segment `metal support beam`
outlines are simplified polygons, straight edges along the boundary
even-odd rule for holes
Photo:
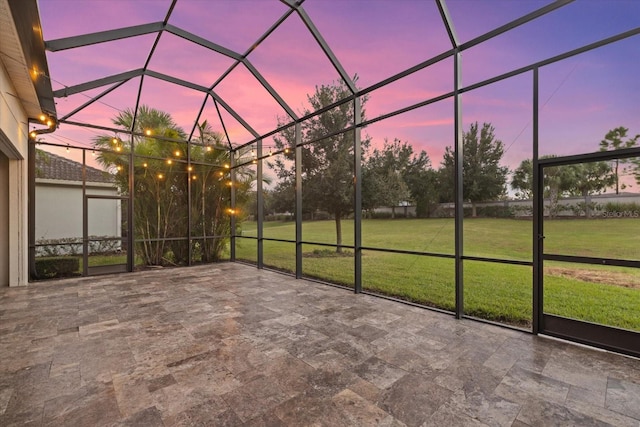
[[[257,221],[257,267],[261,270],[264,266],[263,257],[264,259],[263,246],[264,203],[263,192],[263,162],[262,158],[263,154],[263,147],[262,140],[258,140],[256,153],[259,160],[257,162],[256,181],[256,200],[257,208],[255,213]]]
[[[67,87],[54,91],[53,94],[55,98],[59,98],[94,89],[100,87],[128,80],[140,76],[144,74],[144,70],[141,68],[105,77],[76,85]]]
[[[446,29],[451,43],[453,48],[458,48],[459,45],[459,41],[452,18],[446,5],[446,0],[436,0],[437,6]]]
[[[82,210],[82,224],[83,236],[82,240],[83,252],[83,267],[82,276],[88,276],[89,252],[89,245],[88,218],[88,200],[86,196],[86,150],[82,150],[82,201],[83,205]]]
[[[276,101],[286,112],[293,120],[297,120],[299,118],[295,113],[279,94],[275,90],[258,71],[248,59],[244,59],[243,63],[252,74],[258,81],[269,93]]]
[[[130,135],[129,171],[128,169],[129,179],[129,192],[127,202],[127,271],[132,272],[135,266],[135,227],[134,221],[135,177],[135,152],[134,139],[133,135]]]
[[[354,293],[362,293],[362,198],[362,167],[361,162],[362,156],[361,133],[362,110],[362,105],[360,97],[356,97],[353,102],[354,118],[354,179]]]
[[[543,188],[542,177],[540,176],[538,159],[539,155],[539,68],[533,69],[533,102],[532,109],[533,115],[532,119],[533,133],[533,179],[532,187],[533,199],[533,269],[532,282],[533,289],[532,312],[532,333],[537,334],[541,331],[543,312],[542,302],[543,288],[543,263],[542,259],[543,245],[543,195],[541,192]]]
[[[463,204],[463,142],[462,103],[460,90],[462,83],[461,70],[462,72],[461,53],[457,52],[454,57],[454,125],[455,129],[454,140],[455,147],[454,151],[455,179],[455,245],[455,312],[456,318],[462,318],[464,314],[464,302],[463,249],[463,217],[464,213]]]
[[[524,24],[540,17],[568,4],[573,2],[575,0],[556,0],[556,1],[538,9],[530,13],[497,28],[460,45],[460,50],[465,50],[513,29]]]
[[[165,25],[162,21],[152,23],[110,30],[70,37],[46,41],[45,46],[46,50],[53,52],[59,51],[97,44],[112,41],[148,34],[161,31]]]
[[[303,22],[319,45],[325,54],[349,89],[353,95],[357,92],[355,84],[349,76],[318,30],[315,26],[311,19],[303,8],[299,5],[297,11]]]
[[[58,120],[60,121],[65,120],[71,117],[75,114],[91,105],[114,90],[121,86],[125,83],[129,81],[128,79],[119,82],[109,88],[98,95],[92,98]]]
[[[242,55],[229,49],[196,35],[182,29],[169,24],[164,27],[165,31],[192,42],[208,49],[216,52],[236,60],[242,60]]]
[[[231,261],[236,261],[236,217],[235,213],[236,205],[236,194],[235,187],[236,183],[235,156],[235,151],[229,151],[230,157],[229,161],[230,167],[230,209],[232,210],[230,213],[230,226],[231,244],[230,242],[231,253],[230,255]]]
[[[191,163],[191,143],[187,141],[187,169],[190,173],[187,173],[187,180],[188,190],[187,194],[188,198],[187,218],[188,222],[187,226],[188,248],[188,265],[191,266],[193,262],[192,233],[192,211],[193,207],[192,200],[192,184]],[[201,242],[204,248],[205,241]],[[204,176],[201,178],[204,179]]]
[[[296,278],[301,278],[302,276],[302,225],[302,167],[302,142],[301,125],[299,121],[295,125],[295,191],[296,195],[295,200],[295,213],[296,257]]]

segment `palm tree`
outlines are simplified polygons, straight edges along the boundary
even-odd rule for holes
[[[132,128],[135,135],[123,140],[115,136],[103,135],[93,138],[94,146],[101,150],[97,159],[114,175],[114,179],[122,195],[129,195],[129,166],[133,158],[134,184],[134,232],[137,243],[137,255],[147,265],[183,264],[189,262],[190,249],[195,261],[212,262],[220,260],[228,244],[230,232],[230,151],[223,143],[223,136],[214,130],[206,120],[197,125],[198,134],[195,140],[187,143],[185,132],[177,125],[169,114],[146,106],[141,106],[134,118],[133,110],[125,110],[112,119],[114,124],[128,134]],[[243,204],[256,176],[247,168],[236,168],[236,181],[234,185],[238,202]]]

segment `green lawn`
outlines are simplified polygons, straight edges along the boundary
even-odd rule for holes
[[[545,275],[545,312],[588,321],[640,331],[640,269],[546,262],[545,267],[561,267],[565,273],[591,271],[599,273],[598,280],[573,277],[570,273],[560,276],[552,272]],[[452,259],[364,250],[363,255],[363,287],[368,290],[450,310],[454,309],[454,263]],[[523,326],[530,325],[532,317],[532,267],[466,260],[464,264],[465,314]],[[640,219],[567,220],[545,221],[545,251],[549,253],[640,260]],[[363,246],[448,254],[454,254],[454,219],[399,219],[395,220],[363,220]],[[464,224],[464,255],[516,260],[532,261],[532,221],[511,219],[465,219]],[[312,252],[329,248],[312,245],[303,245],[303,274],[353,287],[354,268],[352,256],[314,256]],[[295,244],[265,241],[264,261],[266,265],[288,271],[295,270]],[[333,221],[303,222],[303,240],[324,243],[335,243],[335,226]],[[267,222],[263,234],[268,238],[293,239],[296,226],[291,222]],[[257,255],[255,240],[238,239],[237,257],[255,262]],[[343,221],[343,243],[348,245],[353,243],[353,221]],[[246,222],[242,225],[242,236],[256,236],[256,223]],[[637,283],[636,287],[613,286],[606,277],[613,274],[618,285]]]

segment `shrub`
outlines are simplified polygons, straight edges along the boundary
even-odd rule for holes
[[[61,238],[59,239],[43,239],[36,242],[36,255],[43,256],[54,257],[64,255],[79,255],[82,250],[82,240],[78,238]]]
[[[477,206],[477,216],[485,218],[511,218],[515,216],[515,212],[512,207],[508,206]],[[472,207],[464,207],[464,217],[471,217],[472,211]]]
[[[60,257],[48,257],[36,258],[35,263],[35,267],[37,278],[45,278],[66,277],[74,275],[79,269],[79,259],[75,257],[62,256]]]

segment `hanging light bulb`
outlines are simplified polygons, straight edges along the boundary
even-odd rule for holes
[[[167,159],[166,162],[169,166],[170,165],[173,163],[171,159]]]
[[[47,117],[43,114],[42,113],[39,117],[42,122],[45,122],[46,118]]]
[[[92,156],[95,157],[96,155],[95,150],[96,149],[92,150]]]
[[[197,178],[196,174],[195,176],[194,174],[192,177],[192,180],[196,180]]]
[[[229,164],[224,164],[224,168],[229,169],[230,168]]]
[[[52,127],[53,123],[51,120],[48,120],[46,123],[48,127]]]
[[[145,162],[141,165],[145,168],[149,167],[148,166],[147,162]]]
[[[181,153],[179,150],[176,150],[174,153],[175,157],[180,157]]]
[[[207,152],[210,152],[214,149],[210,146],[207,146],[206,149]]]
[[[157,175],[158,179],[163,179],[164,177],[165,176],[161,173],[160,173]]]
[[[30,134],[31,137],[35,139],[37,135],[36,131],[31,131]]]
[[[117,168],[118,171],[122,171],[122,166],[120,165],[118,165]]]
[[[117,145],[115,149],[118,153],[119,152],[123,149],[122,148],[119,144],[118,147]]]
[[[66,151],[68,154],[70,152],[70,148],[69,144],[67,144]]]
[[[114,144],[117,144],[118,142],[118,140],[115,136],[112,140],[113,145]]]
[[[269,147],[269,151],[268,155],[271,156],[273,155],[272,149],[270,148]]]
[[[150,136],[152,133],[151,129],[147,129],[146,131],[145,129],[145,134],[148,136]]]
[[[285,148],[284,151],[284,153],[289,153],[290,149],[289,151],[289,148]]]
[[[192,166],[188,166],[187,170],[190,172],[194,169],[193,168]]]

